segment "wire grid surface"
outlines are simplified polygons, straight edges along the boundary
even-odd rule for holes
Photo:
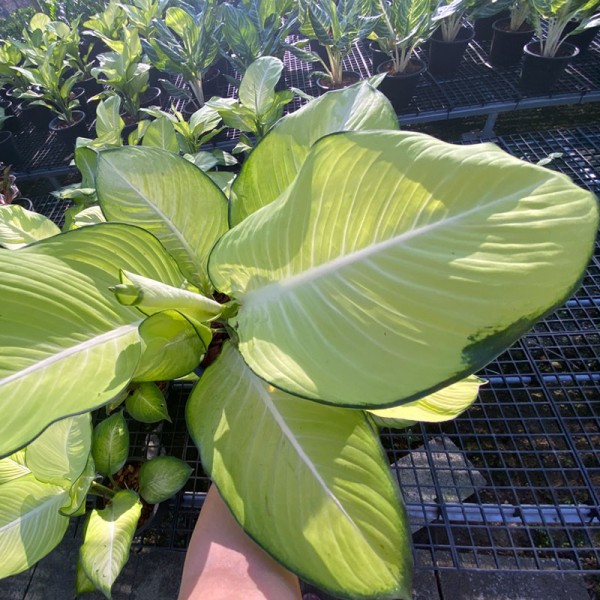
[[[381,442],[401,485],[411,520],[417,569],[559,570],[565,572],[600,573],[600,249],[599,245],[579,293],[478,374],[488,380],[474,406],[456,420],[439,424],[419,424],[402,431],[382,429]],[[191,385],[174,385],[168,400],[173,423],[163,423],[160,435],[161,450],[181,457],[196,468],[184,491],[162,508],[155,526],[138,539],[139,543],[185,550],[209,485],[196,450],[185,428],[184,407]],[[561,148],[564,155],[548,166],[571,175],[577,183],[594,188],[600,167],[600,126],[498,138],[497,143],[534,163]],[[147,427],[133,435],[134,442],[142,445],[156,439]]]

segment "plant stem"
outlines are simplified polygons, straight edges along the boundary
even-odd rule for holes
[[[90,493],[100,496],[107,499],[111,499],[115,494],[115,490],[112,489],[99,483],[94,481],[91,485],[90,489]]]
[[[201,77],[190,82],[190,85],[194,94],[195,95],[200,107],[204,106],[205,101],[202,84],[202,80]]]

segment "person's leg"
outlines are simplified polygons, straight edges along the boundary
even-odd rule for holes
[[[179,600],[297,600],[301,598],[298,578],[273,559],[248,537],[233,517],[213,484],[209,491],[188,547],[182,578]]]

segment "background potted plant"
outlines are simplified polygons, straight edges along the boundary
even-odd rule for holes
[[[405,2],[389,3],[384,0],[376,0],[381,17],[371,37],[375,39],[381,49],[386,51],[390,60],[379,65],[378,72],[385,72],[387,77],[379,84],[379,88],[388,98],[397,112],[407,106],[412,98],[421,75],[426,69],[426,64],[414,55],[415,49],[429,37],[432,29],[432,14],[430,8],[430,0],[409,0]]]
[[[171,7],[167,9],[164,20],[154,20],[154,37],[141,41],[146,53],[153,64],[161,71],[174,75],[180,75],[192,93],[182,94],[182,89],[165,80],[162,83],[166,90],[175,97],[195,98],[196,109],[204,105],[205,99],[204,79],[209,70],[213,66],[218,55],[218,43],[215,35],[218,29],[215,0],[210,0],[202,5],[201,10],[194,14],[180,7]]]
[[[0,272],[5,290],[0,318],[1,378],[0,465],[5,472],[22,470],[21,448],[47,442],[47,431],[65,430],[84,413],[111,402],[130,382],[179,377],[194,370],[211,345],[215,324],[229,337],[193,391],[186,409],[187,423],[206,469],[235,518],[268,553],[306,580],[339,597],[411,597],[410,527],[400,492],[367,412],[382,409],[388,418],[410,419],[405,410],[452,386],[474,385],[469,377],[573,293],[591,255],[599,222],[596,198],[557,173],[513,158],[491,145],[453,146],[422,134],[397,131],[397,117],[386,99],[366,83],[324,95],[278,122],[247,158],[228,198],[197,167],[171,152],[149,147],[126,147],[102,151],[95,159],[94,184],[107,223],[76,229],[14,251],[0,252]],[[85,452],[69,452],[55,478],[18,477],[0,484],[0,505],[16,507],[0,514],[0,576],[22,571],[49,552],[63,537],[66,525],[62,512],[75,510]],[[129,492],[112,499],[110,518],[115,546],[127,548],[138,499]],[[119,569],[102,570],[100,580],[82,552],[83,572],[98,587],[108,590]],[[95,365],[74,381],[61,375],[82,363]],[[58,298],[69,318],[52,320]],[[93,518],[87,528],[104,540],[100,522]],[[36,308],[23,317],[24,302]],[[54,402],[46,402],[50,384]]]
[[[474,0],[439,0],[436,7],[432,18],[436,27],[429,41],[429,55],[428,68],[431,73],[437,75],[448,75],[457,71],[467,48],[474,35],[473,27],[466,20],[466,16],[469,10],[474,4]]]
[[[11,165],[0,162],[0,206],[4,206],[12,204],[19,205],[28,210],[33,210],[33,204],[29,198],[22,197],[19,189],[16,184],[16,177],[11,171]]]
[[[507,3],[510,13],[509,17],[495,21],[493,25],[493,34],[489,57],[489,63],[496,67],[512,66],[520,61],[523,55],[523,48],[529,41],[533,35],[534,31],[533,27],[529,21],[531,8],[529,0],[518,0]]]
[[[368,37],[376,26],[378,15],[372,14],[372,3],[367,0],[351,0],[337,3],[333,0],[301,0],[300,7],[301,32],[317,45],[313,51],[307,52],[300,47],[291,46],[289,50],[302,60],[319,63],[324,70],[314,72],[313,76],[317,78],[317,85],[323,89],[331,89],[340,88],[354,83],[360,79],[360,74],[343,70],[343,61],[350,53],[355,43]]]
[[[294,98],[292,90],[276,91],[276,85],[280,78],[283,68],[283,63],[277,58],[269,56],[257,59],[246,71],[239,86],[238,99],[222,98],[213,98],[206,105],[215,110],[222,119],[225,125],[243,132],[238,143],[232,153],[246,152],[250,151],[254,145],[262,139],[283,114],[284,107]],[[249,133],[253,139],[244,134]]]
[[[524,60],[519,84],[523,90],[539,93],[547,93],[551,91],[568,65],[569,61],[580,53],[577,47],[565,41],[569,35],[574,35],[597,23],[594,14],[600,6],[600,0],[568,0],[559,3],[548,0],[529,0],[531,7],[531,16],[538,41],[528,43],[524,49]],[[567,25],[574,18],[578,18],[580,22],[577,28],[568,33],[564,33]]]
[[[297,10],[293,10],[296,3],[285,0],[243,0],[236,4],[222,3],[219,9],[219,20],[223,23],[218,35],[221,37],[220,52],[238,74],[243,75],[248,67],[257,59],[264,56],[274,56],[283,60],[284,52],[287,47],[286,38],[297,25]],[[236,86],[240,83],[237,80],[229,78],[230,82]]]
[[[40,58],[40,62],[37,66],[25,67],[13,67],[26,78],[30,85],[28,89],[20,93],[19,97],[32,105],[45,107],[50,112],[56,115],[48,124],[49,129],[54,132],[67,143],[74,143],[76,138],[80,135],[84,135],[86,131],[85,119],[86,115],[83,110],[79,110],[80,102],[77,96],[82,96],[83,90],[77,91],[75,87],[80,80],[81,75],[78,71],[68,76],[68,65],[65,61],[66,51],[66,45],[59,41],[51,43]]]
[[[121,33],[123,37],[119,40],[114,40],[103,38],[113,51],[102,53],[97,57],[98,65],[92,69],[93,76],[97,78],[99,82],[121,97],[127,131],[135,128],[140,115],[139,111],[142,106],[149,106],[158,99],[161,89],[148,86],[150,65],[143,61],[143,49],[137,30],[124,27]],[[107,97],[110,91],[96,95],[95,99]]]

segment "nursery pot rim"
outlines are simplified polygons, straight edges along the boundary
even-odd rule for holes
[[[538,40],[527,42],[523,49],[523,53],[537,58],[542,58],[550,60],[568,60],[577,56],[580,51],[578,47],[573,44],[566,42],[562,42],[558,48],[557,53],[553,56],[542,56],[539,51],[540,43]],[[533,49],[537,47],[537,51]]]
[[[378,66],[377,71],[379,73],[385,72],[387,77],[397,79],[401,79],[421,74],[427,71],[427,63],[423,60],[417,57],[411,57],[409,61],[410,64],[419,64],[419,68],[417,70],[409,72],[399,72],[395,73],[385,68],[386,65],[393,63],[392,59],[385,61]]]
[[[461,44],[468,43],[473,40],[475,33],[474,27],[470,25],[463,25],[454,40],[447,41],[442,38],[441,28],[436,29],[432,35],[430,39],[437,43],[441,43],[450,45],[455,44]]]
[[[532,25],[527,21],[523,22],[520,27],[516,30],[510,29],[510,27],[506,28],[499,25],[507,22],[510,26],[510,18],[502,18],[497,20],[492,24],[492,28],[496,31],[508,34],[515,34],[534,33],[534,29]]]
[[[63,131],[78,125],[82,123],[86,117],[86,113],[82,110],[76,109],[71,112],[75,116],[76,114],[79,118],[71,123],[67,123],[58,116],[53,117],[50,121],[48,126],[50,130],[54,132],[58,132]],[[58,126],[59,123],[67,124],[62,126]]]
[[[342,70],[342,77],[351,77],[356,80],[346,85],[336,86],[332,86],[330,87],[323,84],[322,81],[324,80],[326,81],[331,79],[326,76],[321,76],[316,79],[316,84],[319,89],[326,91],[342,89],[354,84],[361,80],[361,76],[359,72],[348,70]]]

